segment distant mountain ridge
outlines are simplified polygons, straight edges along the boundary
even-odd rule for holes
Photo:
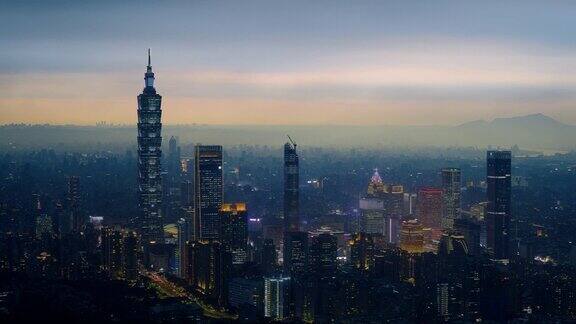
[[[462,128],[469,127],[496,126],[500,126],[531,127],[542,127],[546,126],[565,127],[575,127],[572,125],[566,124],[559,121],[553,118],[548,116],[541,113],[537,113],[528,115],[509,117],[503,117],[495,118],[490,122],[483,120],[478,120],[467,122],[457,126]]]
[[[174,136],[179,136],[182,143],[196,143],[230,145],[267,145],[275,147],[285,142],[287,134],[291,134],[302,146],[333,147],[405,147],[428,146],[459,147],[475,147],[479,148],[496,147],[509,148],[516,145],[523,149],[557,151],[568,151],[576,148],[576,126],[563,123],[543,114],[531,114],[522,116],[498,118],[491,121],[477,120],[454,126],[369,126],[317,125],[313,126],[293,125],[276,126],[264,125],[191,125],[187,126],[163,125],[162,135],[164,139]],[[11,125],[0,127],[0,149],[44,148],[49,147],[64,149],[74,147],[88,147],[93,144],[100,148],[106,148],[112,145],[127,147],[135,146],[137,130],[135,126],[112,127],[98,126],[54,126],[44,125],[34,126]]]
[[[468,142],[474,145],[485,145],[489,143],[493,145],[511,146],[517,144],[524,148],[541,149],[558,149],[567,150],[576,148],[576,126],[563,123],[559,121],[541,113],[519,116],[502,118],[496,118],[490,122],[479,120],[462,124],[455,127],[457,135]]]

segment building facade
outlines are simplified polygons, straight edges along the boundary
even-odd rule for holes
[[[442,228],[447,229],[453,229],[454,225],[454,220],[460,218],[460,206],[461,184],[461,171],[457,168],[445,168],[441,170],[442,183],[443,199]]]
[[[277,278],[264,278],[264,317],[277,321],[281,321],[287,319],[290,315],[289,309],[290,291],[290,277],[281,277]]]
[[[421,188],[418,192],[417,204],[418,212],[418,218],[421,223],[423,227],[430,228],[441,228],[442,220],[442,189],[438,188],[427,187]]]
[[[487,228],[487,244],[496,259],[507,259],[509,255],[510,224],[511,212],[511,151],[487,151],[487,197],[488,203],[485,213]]]
[[[283,208],[284,214],[284,232],[293,231],[299,231],[299,158],[296,150],[297,146],[295,142],[289,142],[284,145],[284,204]]]
[[[194,225],[194,240],[213,240],[219,238],[220,230],[220,212],[223,201],[223,173],[222,146],[216,145],[204,146],[206,145],[197,145],[195,149],[195,202]]]
[[[248,245],[248,235],[247,212],[246,203],[235,203],[233,204],[223,204],[221,210],[221,241],[224,245],[225,249],[231,254],[232,260],[232,264],[236,265],[245,264],[248,260],[248,253],[247,249]]]
[[[162,199],[161,164],[161,145],[162,141],[161,132],[161,101],[162,97],[157,93],[154,84],[155,77],[152,69],[149,52],[147,71],[145,74],[145,87],[142,93],[138,97],[138,166],[139,176],[138,180],[139,206],[139,214],[138,223],[140,230],[142,239],[142,243],[147,244],[151,242],[161,242],[163,238],[163,223],[161,211]]]

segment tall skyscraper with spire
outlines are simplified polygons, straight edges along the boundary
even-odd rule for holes
[[[139,210],[140,212],[138,222],[140,229],[143,244],[148,244],[151,242],[156,242],[161,243],[163,239],[163,226],[161,210],[162,198],[161,163],[161,145],[162,141],[161,132],[161,101],[162,97],[157,93],[154,87],[154,82],[155,78],[152,70],[150,54],[150,50],[148,50],[148,63],[147,70],[145,74],[145,87],[142,92],[138,97],[138,155],[139,185],[138,189],[139,199]]]
[[[284,145],[284,209],[283,207],[284,215],[284,228],[285,232],[292,231],[299,231],[299,160],[296,148],[296,143],[291,140]]]

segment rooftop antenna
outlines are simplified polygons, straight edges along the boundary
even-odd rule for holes
[[[295,149],[297,145],[290,136],[291,135],[287,135],[288,138],[291,143],[294,147]]]
[[[151,64],[151,60],[150,47],[148,50],[148,65],[150,68]]]

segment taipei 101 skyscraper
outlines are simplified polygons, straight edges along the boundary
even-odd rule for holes
[[[162,141],[161,132],[161,97],[156,91],[154,87],[154,82],[155,78],[152,69],[150,55],[150,50],[148,50],[148,63],[147,70],[145,74],[145,87],[142,93],[138,97],[138,169],[139,173],[138,184],[139,214],[138,223],[142,240],[142,244],[146,246],[152,243],[163,243],[163,225],[161,212],[162,194],[161,169],[161,145]]]

